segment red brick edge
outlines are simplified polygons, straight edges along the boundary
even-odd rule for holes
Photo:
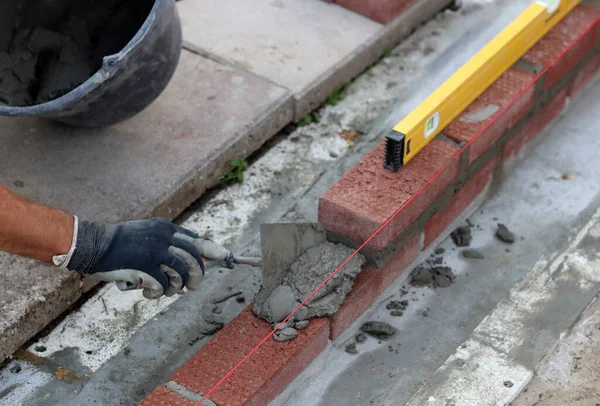
[[[380,23],[385,24],[391,21],[400,14],[412,4],[416,2],[417,0],[324,0],[328,3],[335,3],[350,10],[363,15],[371,19]],[[426,0],[419,0],[417,1],[428,1]]]
[[[313,319],[307,329],[301,331],[295,340],[279,343],[270,339],[211,395],[210,399],[219,406],[250,405],[265,405],[282,391],[326,347],[328,340],[337,338],[368,308],[379,295],[415,261],[421,251],[448,232],[447,228],[494,180],[497,169],[501,167],[561,112],[567,98],[576,96],[600,71],[600,11],[589,6],[579,6],[544,39],[479,98],[433,142],[396,174],[384,170],[382,163],[382,145],[370,153],[322,196],[319,203],[319,219],[332,234],[359,246],[399,208],[404,207],[396,221],[389,224],[380,237],[374,240],[365,254],[378,260],[364,268],[339,312],[328,319]],[[249,306],[182,366],[170,379],[195,394],[207,393],[218,382],[272,330],[270,325],[254,316]],[[149,395],[140,405],[194,405],[192,401],[162,386]],[[544,69],[543,74],[536,76],[536,69]],[[402,207],[410,199],[413,203]]]

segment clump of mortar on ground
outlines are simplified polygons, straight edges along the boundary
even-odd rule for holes
[[[271,323],[280,323],[302,303],[308,295],[332,274],[348,257],[354,253],[354,249],[343,245],[329,242],[322,242],[306,251],[293,262],[285,274],[280,284],[266,297],[256,296],[253,305],[253,310],[256,315]],[[356,278],[366,261],[364,256],[358,254],[351,260],[310,299],[293,317],[282,330],[287,331],[278,331],[275,336],[279,341],[296,338],[289,329],[293,327],[300,329],[307,326],[306,321],[314,317],[325,317],[336,313],[344,302],[353,285]]]
[[[106,0],[98,1],[54,0],[5,0],[0,3],[0,103],[15,106],[26,106],[44,103],[62,96],[79,86],[94,74],[102,66],[103,58],[121,51],[139,30],[153,6],[154,0]]]

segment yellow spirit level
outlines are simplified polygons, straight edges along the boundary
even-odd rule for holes
[[[385,167],[396,172],[432,140],[466,108],[516,62],[552,28],[579,4],[582,0],[548,0],[544,1],[536,1],[437,89],[423,102],[394,127],[386,139]]]

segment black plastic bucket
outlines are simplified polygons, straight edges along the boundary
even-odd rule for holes
[[[182,42],[182,30],[180,20],[174,0],[156,0],[147,18],[137,33],[119,53],[104,57],[101,68],[85,82],[73,90],[60,97],[44,103],[30,106],[18,107],[0,104],[0,116],[34,116],[43,117],[81,127],[102,127],[111,125],[136,115],[148,106],[163,92],[173,75],[180,58]]]

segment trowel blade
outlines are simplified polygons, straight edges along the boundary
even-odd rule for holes
[[[280,223],[276,224],[263,224],[260,229],[261,239],[261,246],[263,274],[263,285],[268,286],[279,283],[287,270],[294,261],[307,250],[325,241],[326,241],[326,229],[319,223]]]

